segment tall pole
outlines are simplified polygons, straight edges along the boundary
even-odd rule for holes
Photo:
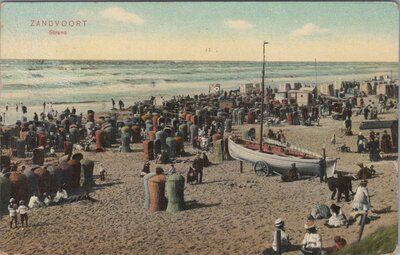
[[[317,88],[317,62],[315,57],[315,84]]]
[[[261,87],[262,85],[261,96],[261,113],[260,134],[259,151],[262,152],[263,140],[263,128],[264,116],[263,118],[264,112],[264,106],[265,88],[265,45],[269,43],[269,42],[264,41],[263,44],[263,63],[262,76],[262,80]]]

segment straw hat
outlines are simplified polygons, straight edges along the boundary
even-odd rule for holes
[[[13,199],[12,197],[9,202],[12,203],[16,202],[15,201],[14,197]]]
[[[316,221],[308,221],[304,226],[306,230],[308,230],[316,227],[315,222]]]
[[[279,218],[275,221],[274,225],[275,223],[275,227],[282,227],[284,225],[284,221],[280,218]]]

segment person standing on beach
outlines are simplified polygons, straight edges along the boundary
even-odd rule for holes
[[[356,191],[352,205],[352,209],[356,211],[367,211],[371,208],[371,204],[368,190],[367,185],[367,180],[362,180],[359,186]]]
[[[16,106],[16,112],[18,112],[19,107],[17,103]]]
[[[33,119],[35,122],[38,122],[39,119],[37,114],[35,111]]]
[[[115,102],[113,98],[111,99],[112,103],[112,109],[116,108],[115,107]]]
[[[22,113],[25,114],[27,113],[27,107],[26,106],[22,104],[22,108],[21,106],[22,110]]]
[[[18,212],[20,215],[22,227],[24,226],[24,221],[26,224],[27,227],[28,225],[28,213],[29,209],[28,208],[25,204],[24,200],[22,200],[19,202],[19,206],[17,210],[17,214]]]
[[[327,182],[326,165],[326,160],[323,158],[321,158],[319,162],[319,169],[320,181],[321,183],[325,181],[326,182]]]
[[[105,181],[106,170],[103,168],[102,168],[99,173],[100,179],[100,181]]]
[[[7,101],[6,106],[6,111],[8,111],[9,105]]]
[[[18,207],[16,203],[14,198],[11,198],[8,206],[9,214],[11,219],[10,224],[10,228],[12,228],[13,222],[15,222],[15,226],[17,229],[17,209]]]
[[[44,100],[43,105],[43,112],[45,112],[46,106],[46,102]]]
[[[124,104],[122,100],[120,98],[119,103],[119,108],[120,110],[124,110]]]
[[[364,119],[367,120],[368,120],[368,116],[370,111],[369,106],[369,105],[365,107],[364,108],[363,112],[364,116]]]
[[[192,167],[194,168],[195,172],[196,180],[196,184],[202,183],[203,171],[203,161],[200,157],[200,153],[199,152],[196,156],[196,157],[193,162]]]

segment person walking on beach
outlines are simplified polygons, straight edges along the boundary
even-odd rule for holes
[[[9,105],[7,101],[6,106],[6,111],[8,111]]]
[[[10,224],[10,228],[12,228],[13,222],[15,222],[15,226],[17,229],[17,209],[18,207],[16,203],[14,198],[11,198],[8,206],[9,214],[11,219]]]
[[[120,110],[124,110],[124,104],[122,100],[119,100],[119,108]]]
[[[18,112],[19,108],[18,104],[16,104],[16,112]]]
[[[112,109],[115,109],[115,102],[113,98],[111,99],[112,103]]]
[[[290,244],[289,236],[286,232],[284,226],[284,221],[280,218],[278,218],[275,222],[275,228],[274,237],[272,245],[272,249],[276,252],[278,252],[278,243],[277,245],[278,240],[277,233],[280,232],[280,253],[285,252],[290,250],[291,242]]]
[[[19,208],[18,206],[17,213],[21,214],[20,215],[22,228],[24,226],[24,222],[27,227],[28,225],[28,213],[29,209],[25,204],[24,200],[21,200],[19,203]]]

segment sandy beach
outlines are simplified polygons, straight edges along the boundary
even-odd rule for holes
[[[144,197],[143,180],[139,175],[143,165],[141,144],[133,144],[133,153],[119,153],[117,146],[104,153],[83,152],[84,157],[95,161],[95,173],[97,177],[100,165],[107,170],[106,182],[102,182],[96,177],[96,185],[91,195],[100,201],[95,203],[83,201],[75,203],[30,210],[30,226],[25,228],[9,229],[9,215],[2,216],[0,223],[1,234],[0,249],[7,254],[204,254],[269,254],[274,230],[273,224],[276,218],[284,218],[287,231],[293,243],[299,247],[305,233],[304,225],[307,216],[318,203],[331,204],[330,193],[326,183],[320,183],[318,178],[282,183],[279,176],[260,177],[256,176],[250,163],[244,163],[244,173],[239,173],[239,161],[231,160],[204,169],[203,185],[185,185],[185,200],[188,206],[187,210],[176,213],[159,212],[151,214],[144,207]],[[368,154],[348,153],[340,153],[335,149],[344,143],[351,147],[352,152],[356,150],[356,136],[345,136],[341,134],[342,122],[329,117],[321,119],[319,127],[292,126],[284,125],[271,128],[275,131],[281,129],[290,143],[321,153],[324,143],[328,157],[339,157],[337,169],[355,174],[358,170],[357,162],[372,165],[368,160]],[[378,173],[377,177],[370,180],[368,185],[374,210],[392,206],[392,212],[383,215],[378,219],[365,226],[364,237],[380,227],[397,223],[397,172],[395,160],[384,160],[373,164]],[[350,243],[356,241],[360,227],[355,224],[347,228],[330,229],[323,225],[325,220],[317,220],[317,228],[323,239],[323,248],[333,246],[333,236],[341,235]],[[187,143],[186,150],[193,155],[181,158],[182,162],[175,165],[178,172],[185,176],[193,158],[195,152]],[[392,109],[388,114],[379,115],[379,119],[396,120],[396,109]],[[353,121],[353,128],[357,135],[362,116],[354,116]],[[351,202],[340,202],[345,214],[349,215]],[[234,126],[235,132],[258,125]],[[332,134],[336,134],[337,144],[331,146],[330,141]],[[353,181],[353,191],[358,185],[360,181]],[[153,161],[150,169],[154,170],[156,165]],[[162,165],[165,170],[169,170],[169,165]],[[285,254],[297,254],[296,250]]]

